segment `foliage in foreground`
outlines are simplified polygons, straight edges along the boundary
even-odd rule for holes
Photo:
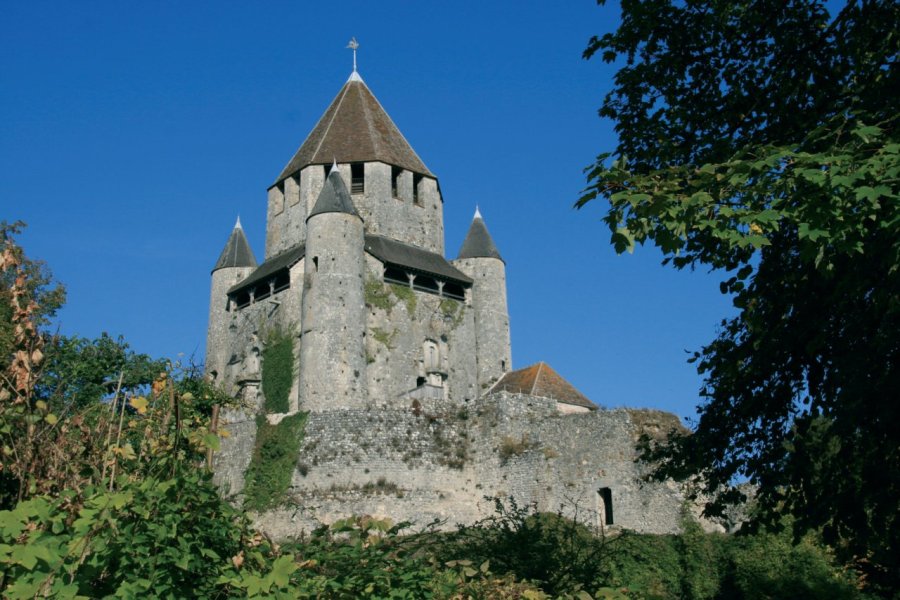
[[[832,16],[822,0],[696,1],[622,2],[622,22],[616,31],[592,39],[584,54],[622,63],[599,114],[614,120],[619,139],[616,149],[600,155],[588,173],[588,187],[578,206],[603,198],[609,202],[604,218],[617,251],[632,251],[636,244],[655,243],[676,268],[703,266],[724,271],[723,293],[732,294],[739,315],[722,323],[719,336],[693,357],[705,380],[697,430],[665,448],[650,449],[648,458],[661,461],[660,477],[691,478],[700,474],[712,515],[740,496],[730,485],[737,479],[749,479],[758,487],[759,523],[776,524],[784,512],[793,515],[797,533],[821,529],[847,560],[855,558],[887,586],[900,586],[900,417],[896,394],[900,386],[900,140],[898,103],[900,40],[900,5],[890,0],[849,1]]]
[[[692,528],[684,536],[598,536],[583,524],[497,501],[497,516],[447,535],[428,530],[414,535],[401,535],[408,527],[366,517],[343,520],[283,549],[252,530],[246,517],[221,498],[209,475],[210,455],[226,432],[217,428],[218,408],[229,401],[190,370],[159,373],[144,392],[115,393],[107,405],[98,398],[59,413],[39,395],[43,374],[43,337],[34,317],[40,312],[24,276],[17,275],[5,292],[10,301],[14,352],[0,382],[0,433],[3,443],[2,473],[16,494],[6,497],[11,510],[0,510],[0,593],[5,598],[360,598],[511,599],[576,598],[750,598],[775,596],[857,598],[851,575],[836,570],[827,552],[817,544],[797,548],[785,539],[709,537]],[[21,255],[6,244],[3,267],[21,274]],[[73,390],[86,399],[103,392],[89,383]],[[283,431],[293,434],[306,416],[293,415]],[[77,372],[81,365],[61,363],[60,368]],[[84,353],[73,353],[65,360],[84,361]],[[281,441],[275,439],[279,457],[286,454]]]

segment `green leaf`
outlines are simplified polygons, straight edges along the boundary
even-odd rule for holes
[[[879,185],[874,187],[870,186],[862,186],[856,189],[856,200],[875,200],[880,197],[891,197],[891,191],[889,187],[884,185]]]
[[[811,241],[815,241],[821,237],[829,237],[829,233],[827,231],[819,229],[811,229],[809,223],[800,223],[798,227],[798,237],[801,239],[808,239]]]
[[[616,252],[620,254],[627,250],[628,253],[634,253],[635,243],[633,234],[626,228],[619,228],[612,236],[611,240],[615,248]]]
[[[215,451],[220,451],[220,440],[217,434],[213,433],[209,433],[203,436],[203,442],[205,446]]]
[[[294,561],[293,555],[286,554],[280,557],[274,561],[271,572],[271,576],[275,584],[280,587],[284,587],[289,583],[291,574],[297,569],[297,565]]]

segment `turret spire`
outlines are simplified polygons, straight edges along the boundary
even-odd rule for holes
[[[323,188],[316,201],[312,210],[307,218],[308,219],[318,214],[340,212],[359,216],[352,201],[350,194],[341,176],[340,171],[335,160],[333,165]]]
[[[380,162],[430,177],[434,176],[413,149],[359,75],[357,71],[353,71],[349,79],[329,106],[309,135],[276,179],[276,183],[280,182],[309,165],[327,165],[329,158],[340,157],[341,164],[360,162]]]
[[[503,260],[493,240],[488,231],[478,207],[476,205],[476,209],[471,226],[464,241],[459,253],[458,258],[494,258]]]
[[[234,227],[219,258],[214,266],[213,271],[224,268],[239,267],[256,267],[257,263],[241,225],[239,216]]]

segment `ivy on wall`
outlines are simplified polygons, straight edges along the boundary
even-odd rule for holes
[[[265,411],[269,413],[285,413],[290,411],[289,396],[293,381],[294,369],[294,340],[292,335],[279,330],[274,330],[269,333],[262,355],[261,375],[262,383],[262,389],[265,400]]]
[[[245,492],[244,508],[261,512],[276,507],[284,501],[286,492],[289,488],[293,472],[298,463],[299,449],[304,436],[308,413],[302,412],[284,417],[278,424],[270,424],[262,414],[257,417],[257,431],[255,447],[245,475]]]

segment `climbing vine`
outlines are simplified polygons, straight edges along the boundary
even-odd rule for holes
[[[294,369],[294,347],[293,336],[289,333],[278,330],[274,330],[269,333],[262,355],[261,375],[262,383],[262,389],[265,399],[265,411],[269,413],[285,413],[289,411],[289,396],[293,381]]]
[[[300,446],[304,437],[308,413],[302,412],[287,416],[276,424],[270,424],[263,415],[257,416],[257,430],[256,441],[252,457],[245,474],[245,508],[258,511],[274,508],[284,502],[286,493],[289,489],[292,475],[298,461]]]

